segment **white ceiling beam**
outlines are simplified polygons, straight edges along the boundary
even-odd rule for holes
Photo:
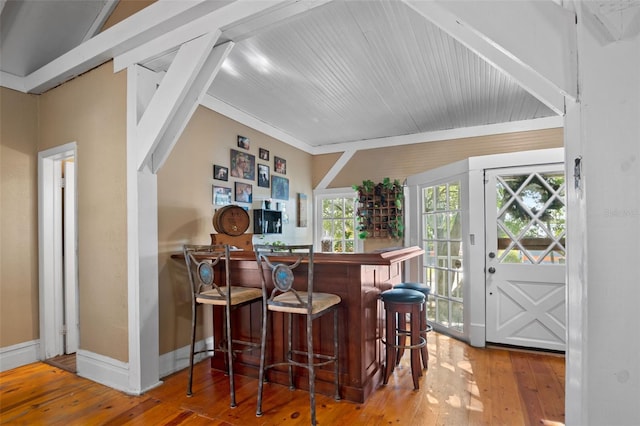
[[[24,78],[25,92],[41,93],[60,84],[109,60],[114,57],[188,23],[220,7],[220,2],[213,2],[205,0],[173,1],[160,0],[143,9],[130,17],[99,34],[32,73]]]
[[[23,77],[19,77],[9,73],[0,70],[0,86],[14,90],[22,92],[26,92],[25,87],[25,82]]]
[[[171,135],[167,130],[179,127],[183,115],[190,109],[190,105],[199,100],[200,94],[195,84],[196,81],[202,84],[200,76],[208,63],[215,43],[219,37],[221,31],[218,31],[183,44],[139,121],[137,127],[137,162],[138,170],[142,170],[145,164],[149,163],[154,152],[160,143],[168,143]],[[219,51],[226,50],[231,47],[226,45],[227,49],[219,49]],[[206,76],[211,79],[212,73]]]
[[[342,154],[323,178],[318,184],[314,190],[326,189],[328,186],[335,178],[338,174],[345,166],[348,162],[355,154],[358,151],[355,149],[348,149]]]
[[[575,13],[550,2],[532,1],[436,1],[404,0],[411,8],[439,27],[493,66],[511,77],[530,93],[558,114],[563,115],[565,111],[564,96],[577,97],[577,44],[575,28]]]
[[[309,152],[315,155],[333,153],[346,151],[350,149],[362,150],[440,141],[500,134],[547,129],[556,128],[560,128],[564,126],[564,117],[560,116],[554,116],[545,118],[493,124],[428,132],[399,136],[387,137],[316,146]]]
[[[104,24],[111,14],[117,5],[119,0],[104,0],[103,5],[100,11],[94,20],[91,26],[83,39],[83,43],[84,42],[90,39],[100,32]]]
[[[244,1],[240,0],[199,17],[188,24],[165,33],[114,58],[114,71],[119,71],[135,63],[141,63],[153,58],[161,56],[173,50],[178,46],[186,42],[216,29],[222,29],[237,22],[242,21],[254,16],[261,16],[266,13],[287,4],[285,0],[259,1]],[[221,42],[229,39],[221,37]]]
[[[157,173],[169,156],[172,150],[191,118],[209,87],[235,44],[231,41],[214,48],[190,88],[185,99],[177,110],[174,118],[169,125],[166,130],[152,157],[152,172]]]

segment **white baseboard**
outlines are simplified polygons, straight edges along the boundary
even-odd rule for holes
[[[83,350],[78,350],[76,354],[76,361],[77,375],[129,394],[140,394],[136,391],[132,391],[129,385],[129,364],[121,361]],[[39,361],[40,346],[39,339],[6,347],[0,349],[0,371],[5,371]],[[171,352],[161,355],[159,361],[159,377],[165,377],[189,366],[189,344]],[[213,337],[196,342],[196,351],[200,351],[206,348],[213,349]],[[194,361],[198,362],[212,355],[204,352],[196,355]]]
[[[188,345],[162,355],[161,355],[159,360],[160,378],[165,377],[173,373],[181,370],[189,366],[189,360],[190,346]],[[203,350],[205,347],[210,349],[213,348],[213,337],[206,338],[208,339],[196,342],[195,349],[196,352]],[[202,352],[194,357],[194,364],[206,358],[211,356],[211,352],[207,353]]]
[[[130,391],[129,382],[129,367],[127,363],[113,359],[108,357],[84,350],[78,350],[76,354],[76,363],[77,375],[118,390],[131,394],[136,394]]]
[[[2,348],[0,348],[0,371],[4,371],[39,361],[40,345],[39,340],[32,340],[34,341],[25,342]]]

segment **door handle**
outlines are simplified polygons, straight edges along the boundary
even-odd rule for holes
[[[496,271],[497,270],[493,267],[489,267],[488,270],[489,273],[494,274]]]

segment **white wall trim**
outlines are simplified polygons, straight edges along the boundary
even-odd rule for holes
[[[76,361],[77,375],[107,386],[127,393],[136,395],[141,393],[131,391],[128,385],[129,381],[129,366],[127,363],[108,357],[88,351],[83,350],[79,350],[76,354]]]
[[[25,365],[35,362],[39,360],[40,346],[39,340],[34,340],[32,341],[24,342],[6,347],[0,348],[0,372],[2,372]]]
[[[160,356],[160,377],[164,377],[189,367],[189,361],[190,345],[186,345],[173,351],[164,354]],[[209,335],[208,339],[197,341],[194,348],[196,352],[204,350],[205,347],[211,349],[213,348],[213,337]],[[206,358],[210,357],[212,353],[201,353],[194,356],[194,364],[199,362]]]

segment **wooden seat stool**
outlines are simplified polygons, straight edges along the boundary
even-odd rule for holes
[[[423,293],[415,290],[399,288],[395,288],[381,292],[381,299],[384,305],[385,313],[385,338],[382,340],[386,347],[386,360],[383,384],[387,384],[389,377],[397,364],[396,360],[399,348],[411,350],[411,365],[412,377],[415,391],[419,389],[419,378],[422,374],[420,360],[421,349],[426,345],[426,341],[421,335],[420,323],[425,303],[425,297]],[[409,330],[410,344],[406,345],[407,330],[398,328],[398,318],[406,318],[407,313],[409,317]]]
[[[420,320],[420,327],[421,335],[427,342],[427,333],[432,331],[432,326],[428,323],[427,314],[427,306],[426,306],[430,292],[430,288],[426,284],[413,282],[405,282],[397,284],[392,288],[396,289],[409,289],[419,291],[425,295],[425,305],[423,309],[423,314]],[[429,356],[426,343],[425,345],[421,350],[421,356],[424,369],[428,369],[428,364]],[[399,347],[396,362],[399,363],[405,349]]]

